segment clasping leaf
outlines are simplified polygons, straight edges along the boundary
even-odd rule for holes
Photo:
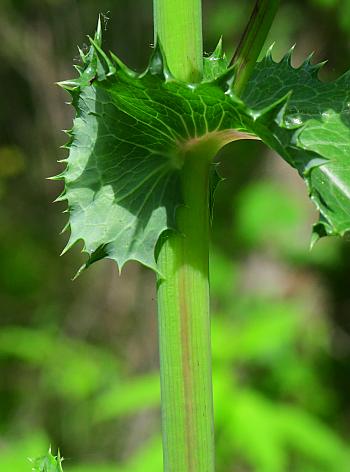
[[[208,143],[208,149],[215,150],[236,139],[259,139],[280,154],[304,179],[310,194],[320,213],[320,220],[315,226],[315,235],[342,235],[350,229],[350,73],[346,74],[335,82],[323,83],[316,77],[320,65],[312,65],[309,57],[297,70],[291,66],[290,53],[279,63],[273,61],[270,50],[262,62],[258,63],[243,96],[239,99],[232,91],[235,75],[234,67],[229,68],[220,43],[212,56],[204,58],[204,78],[201,84],[187,84],[176,81],[169,72],[159,44],[154,51],[146,72],[139,74],[132,71],[113,54],[107,54],[102,48],[102,34],[99,26],[88,53],[82,56],[82,64],[78,69],[80,77],[60,83],[71,95],[76,114],[73,127],[69,132],[69,154],[64,172],[55,178],[64,180],[64,191],[58,199],[68,202],[70,236],[66,250],[81,239],[88,259],[84,267],[104,257],[116,260],[120,270],[128,260],[136,260],[156,270],[155,248],[160,235],[167,230],[176,231],[176,210],[182,204],[181,171],[189,149],[199,143]]]

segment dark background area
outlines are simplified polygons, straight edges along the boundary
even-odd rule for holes
[[[100,0],[1,0],[0,12],[0,471],[23,472],[31,470],[27,457],[42,456],[50,446],[63,452],[66,472],[161,472],[161,459],[158,366],[154,273],[134,263],[128,264],[120,277],[114,264],[106,261],[96,264],[74,282],[70,280],[84,259],[80,246],[59,258],[68,236],[59,234],[66,222],[64,203],[51,204],[61,190],[61,184],[46,179],[63,169],[56,161],[65,157],[65,150],[59,148],[68,139],[60,130],[71,128],[72,110],[63,103],[69,98],[54,82],[75,76],[71,63],[79,63],[77,45],[85,48],[88,34],[93,34],[99,13],[105,14],[105,47],[114,51],[129,65],[140,71],[146,66],[152,43],[152,1]],[[350,239],[323,239],[309,252],[311,225],[318,218],[300,178],[278,157],[257,142],[229,144],[220,154],[220,170],[225,179],[217,193],[212,239],[211,274],[213,327],[213,360],[218,472],[345,472],[350,470]],[[331,80],[346,71],[350,62],[350,0],[344,0],[283,1],[266,46],[276,41],[273,54],[276,61],[296,42],[293,64],[297,67],[309,52],[315,51],[315,61],[330,60],[321,72],[322,80]],[[203,4],[205,52],[210,53],[222,33],[226,51],[231,54],[248,19],[253,1],[207,0]]]

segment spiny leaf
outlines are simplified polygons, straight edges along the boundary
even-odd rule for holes
[[[350,228],[350,72],[345,74],[334,82],[324,83],[319,80],[317,74],[324,63],[312,65],[311,56],[296,70],[291,65],[289,58],[276,63],[267,58],[258,64],[245,92],[243,99],[248,106],[258,110],[272,104],[291,92],[284,114],[284,125],[272,131],[283,143],[283,149],[279,153],[292,165],[296,168],[307,184],[312,199],[320,211],[320,220],[314,229],[318,235],[344,235]],[[292,130],[287,139],[284,128]]]
[[[45,456],[35,459],[29,459],[32,464],[32,472],[63,472],[62,465],[63,458],[61,458],[59,450],[57,456],[52,455],[51,447],[48,452]]]
[[[76,110],[67,168],[59,177],[65,179],[65,192],[58,198],[68,200],[71,234],[66,250],[81,238],[84,242],[84,249],[90,256],[86,266],[104,257],[115,259],[120,269],[127,260],[134,259],[155,269],[154,248],[161,233],[168,229],[175,229],[175,210],[181,203],[180,175],[187,143],[207,135],[212,135],[212,139],[228,141],[242,137],[238,131],[247,129],[243,121],[254,122],[241,105],[233,102],[225,93],[225,89],[211,83],[204,83],[194,87],[170,80],[160,48],[156,50],[146,72],[137,76],[133,76],[120,67],[111,72],[109,63],[93,42],[92,47],[94,51],[81,76],[74,81],[74,87],[79,83],[78,94],[73,95],[73,104]],[[221,136],[217,133],[228,130]]]
[[[182,202],[181,173],[188,150],[204,141],[211,150],[218,149],[227,143],[239,139],[260,139],[277,152],[298,171],[307,183],[311,197],[321,212],[321,220],[315,228],[321,234],[343,234],[350,228],[349,113],[349,73],[332,83],[324,84],[317,79],[318,66],[312,65],[309,58],[299,69],[291,68],[291,50],[280,63],[274,63],[270,50],[265,59],[259,63],[241,100],[232,93],[235,72],[234,68],[228,68],[220,43],[212,55],[204,60],[204,78],[202,83],[194,85],[177,82],[169,73],[160,44],[156,47],[147,70],[142,75],[131,71],[113,54],[109,55],[103,51],[101,33],[99,29],[83,62],[79,77],[61,84],[72,96],[72,103],[76,110],[76,116],[68,145],[70,151],[66,169],[59,177],[64,179],[65,189],[59,199],[68,201],[71,234],[66,250],[81,239],[89,259],[83,268],[102,258],[110,258],[116,261],[120,270],[127,260],[136,260],[156,270],[155,248],[160,235],[167,230],[176,230],[176,210]]]

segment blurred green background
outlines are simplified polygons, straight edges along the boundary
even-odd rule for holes
[[[138,71],[145,67],[152,43],[152,0],[0,0],[0,72],[1,94],[0,121],[0,472],[27,472],[32,468],[26,457],[42,456],[50,445],[61,448],[66,472],[162,472],[160,436],[159,392],[155,298],[155,277],[150,271],[130,262],[120,277],[115,266],[107,261],[96,264],[73,283],[71,278],[83,260],[79,247],[59,258],[68,235],[58,235],[66,220],[63,204],[51,204],[61,189],[60,184],[45,179],[62,169],[56,161],[65,157],[65,151],[58,149],[67,139],[59,130],[71,127],[72,110],[63,103],[69,98],[53,82],[73,77],[72,61],[78,62],[77,44],[84,48],[101,11],[106,17],[105,45]],[[211,269],[214,385],[218,472],[350,472],[350,241],[329,238],[320,242],[313,251],[309,251],[311,225],[317,216],[296,173],[258,142],[232,144],[222,151],[220,171],[225,180],[218,189],[212,241]],[[326,81],[344,72],[350,64],[350,0],[284,1],[266,45],[276,41],[274,55],[277,60],[296,42],[294,65],[298,65],[308,52],[315,50],[315,60],[330,59],[321,74]],[[205,0],[204,5],[205,52],[210,53],[222,33],[227,52],[231,53],[247,21],[253,1]]]

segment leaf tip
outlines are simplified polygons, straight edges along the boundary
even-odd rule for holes
[[[72,234],[68,241],[66,245],[62,251],[61,250],[60,257],[64,255],[74,246],[78,239],[72,238]]]
[[[69,93],[73,96],[77,93],[79,89],[80,83],[79,79],[71,79],[73,80],[68,80],[55,82],[55,85],[59,86],[61,88]]]
[[[97,25],[95,34],[94,39],[96,43],[100,46],[102,45],[102,23],[101,19],[102,15],[100,14],[99,13],[98,18]]]
[[[219,59],[223,58],[223,37],[221,36],[213,52],[210,56],[209,58],[214,59]]]
[[[289,66],[289,67],[293,67],[292,64],[292,57],[295,50],[296,44],[293,44],[287,52],[283,57],[281,61],[282,64],[285,64]]]
[[[265,57],[268,61],[273,62],[272,52],[275,46],[275,42],[273,42],[268,48],[266,52],[266,53]]]

